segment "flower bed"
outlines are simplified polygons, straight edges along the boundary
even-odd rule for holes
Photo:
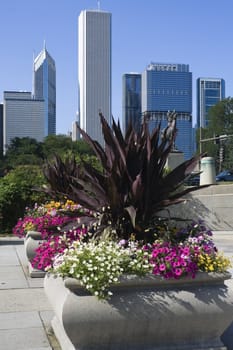
[[[55,255],[64,251],[73,241],[78,239],[81,235],[86,234],[86,230],[84,227],[76,229],[69,229],[65,230],[66,225],[71,224],[75,226],[79,220],[81,215],[89,212],[84,210],[81,206],[76,204],[70,200],[63,202],[51,201],[42,205],[35,204],[34,208],[26,208],[25,215],[24,217],[19,219],[17,223],[13,229],[13,233],[19,237],[27,237],[27,234],[33,231],[38,233],[39,241],[32,243],[36,246],[31,253],[31,244],[28,248],[31,255],[33,252],[33,256],[30,260],[30,263],[33,269],[38,270],[45,270],[46,267],[51,266],[52,259]]]
[[[74,217],[66,214],[67,212],[76,213],[78,219],[78,214],[82,211],[81,207],[69,200],[68,199],[65,203],[52,201],[41,205],[35,204],[33,208],[26,208],[24,217],[19,219],[13,229],[13,234],[19,237],[24,237],[28,231],[36,231],[40,232],[43,239],[47,238],[51,235],[55,233],[59,233],[62,227],[70,222],[74,222]]]
[[[133,240],[122,240],[118,242],[110,240],[90,241],[86,241],[81,238],[68,245],[56,255],[53,252],[51,260],[51,266],[47,266],[46,270],[63,277],[72,277],[78,279],[83,286],[91,293],[101,299],[107,298],[112,295],[111,289],[111,285],[119,282],[119,278],[124,274],[130,274],[145,275],[149,273],[160,276],[166,279],[178,279],[185,276],[189,276],[195,278],[196,274],[201,271],[210,272],[226,272],[230,265],[230,260],[219,253],[213,242],[212,233],[201,222],[188,225],[185,229],[172,229],[172,240],[167,241],[159,238],[160,232],[159,228],[155,235],[158,238],[151,244],[145,243]]]

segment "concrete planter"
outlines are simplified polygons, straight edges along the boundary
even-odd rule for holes
[[[40,277],[40,278],[45,276],[45,272],[43,271],[32,267],[31,262],[33,258],[34,258],[36,254],[35,251],[37,247],[38,249],[39,244],[43,242],[43,240],[40,232],[34,231],[30,231],[26,234],[24,243],[26,256],[28,261],[29,276],[32,277]]]
[[[221,350],[227,349],[221,341],[220,337],[233,320],[233,291],[224,284],[224,280],[231,278],[231,273],[218,274],[198,273],[195,279],[188,278],[167,281],[151,275],[141,278],[134,276],[124,276],[119,284],[113,286],[112,290],[114,294],[109,301],[100,301],[95,297],[90,295],[82,288],[77,280],[68,278],[64,280],[51,274],[45,276],[44,282],[45,292],[51,304],[55,314],[52,324],[55,334],[59,341],[63,350],[152,350],[156,349],[163,350],[198,350],[202,349]]]

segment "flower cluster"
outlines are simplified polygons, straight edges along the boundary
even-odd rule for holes
[[[22,219],[19,219],[17,223],[13,229],[13,233],[19,237],[24,237],[27,232],[32,230],[40,232],[43,239],[45,239],[56,232],[59,232],[59,228],[60,228],[73,220],[70,216],[60,215],[56,213],[53,217],[53,212],[49,212],[45,214],[46,215],[35,217],[31,216],[27,216]]]
[[[65,249],[63,253],[56,256],[53,263],[53,269],[47,269],[63,277],[67,276],[77,278],[84,287],[91,293],[101,299],[108,297],[112,294],[109,288],[110,285],[118,282],[120,276],[124,273],[137,273],[144,274],[150,271],[149,257],[147,252],[145,252],[134,245],[129,244],[126,248],[117,242],[105,240],[99,242],[95,241],[90,241],[86,242],[81,239],[76,241],[67,249]]]
[[[150,261],[153,266],[153,273],[156,275],[161,275],[165,278],[178,278],[189,275],[194,278],[198,271],[215,272],[225,272],[230,265],[230,260],[224,257],[218,251],[214,243],[212,231],[205,227],[204,222],[200,221],[197,223],[193,222],[189,225],[180,229],[174,228],[170,229],[169,234],[172,235],[172,239],[168,240],[157,240],[152,246],[151,259]]]
[[[52,213],[50,214],[54,216],[54,212],[55,213],[58,211],[75,211],[80,209],[81,211],[81,205],[77,204],[71,200],[66,199],[65,201],[56,201],[52,200],[40,205],[37,204],[39,203],[35,203],[33,208],[26,207],[25,210],[25,216],[36,217],[44,215],[47,213]]]
[[[36,268],[40,270],[44,270],[47,268],[51,268],[53,263],[53,259],[55,255],[64,253],[62,252],[71,245],[73,241],[78,240],[82,236],[86,235],[86,228],[82,228],[74,230],[70,230],[62,235],[58,236],[53,236],[55,235],[50,236],[44,241],[40,243],[39,247],[35,249],[35,256],[31,262],[32,267]]]
[[[195,277],[195,274],[198,270],[198,266],[196,260],[197,259],[193,259],[194,255],[192,248],[186,245],[181,244],[179,245],[173,245],[169,242],[157,242],[153,244],[150,262],[153,267],[153,274],[162,276],[165,278],[180,278],[181,276],[188,275]]]
[[[218,254],[211,254],[203,253],[199,255],[198,263],[198,267],[201,271],[212,272],[224,272],[231,266],[231,262],[230,259],[224,256],[220,253]]]
[[[33,208],[26,208],[24,217],[19,219],[13,229],[13,234],[19,237],[24,237],[28,231],[37,231],[41,233],[43,239],[44,239],[55,233],[58,233],[60,228],[72,221],[75,222],[75,217],[79,218],[80,214],[87,212],[84,208],[70,200],[66,200],[65,202],[59,202],[51,201],[47,203],[41,205],[35,204]]]
[[[71,200],[67,199],[65,202],[57,201],[51,201],[43,205],[43,206],[48,212],[50,211],[54,211],[54,210],[62,212],[75,212],[79,211],[80,212],[84,211],[84,208]]]

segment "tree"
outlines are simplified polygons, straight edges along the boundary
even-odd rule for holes
[[[213,138],[217,135],[211,133],[213,132],[208,128],[199,128],[197,131],[196,136],[196,140],[198,147],[197,146],[198,153],[205,153],[209,156],[216,158],[218,154],[218,147],[215,143],[214,140],[206,142],[202,142],[200,147],[200,132],[201,134],[201,140],[204,140],[209,138]]]
[[[43,153],[42,143],[39,142],[32,138],[28,137],[25,137],[21,138],[17,137],[13,139],[12,139],[10,144],[7,150],[6,154],[4,158],[4,164],[6,168],[13,168],[19,165],[35,165],[42,164],[44,156]]]
[[[233,98],[228,97],[228,98],[221,101],[209,110],[209,115],[210,119],[209,128],[212,132],[218,135],[233,135]],[[218,147],[218,154],[220,157],[220,152],[222,147],[224,150],[224,156],[222,164],[222,168],[233,168],[233,137],[230,137],[222,141],[220,141],[220,145]]]
[[[0,178],[0,228],[2,233],[6,231],[10,232],[12,227],[15,225],[18,219],[23,216],[26,206],[30,207],[34,205],[34,203],[43,203],[47,198],[45,194],[41,192],[36,191],[35,188],[40,187],[47,182],[44,177],[40,167],[35,165],[27,165],[23,166],[19,166],[12,170],[6,175],[2,178]]]
[[[90,148],[84,140],[74,141],[68,136],[62,135],[50,135],[45,138],[45,139],[43,143],[43,151],[45,158],[49,158],[55,154],[60,154],[58,155],[63,156],[67,154],[67,152],[70,152],[74,154],[86,154],[93,155],[93,153]]]
[[[209,110],[208,114],[209,124],[207,128],[202,128],[202,139],[213,138],[217,136],[224,135],[233,135],[233,98],[229,97],[218,103]],[[217,167],[218,169],[220,154],[221,145],[224,150],[224,157],[222,163],[222,168],[228,169],[233,167],[233,137],[230,137],[224,140],[220,139],[217,143],[213,141],[203,142],[202,145],[202,151],[207,152],[208,156],[211,156],[215,158]],[[197,132],[197,142],[199,142],[200,128]]]
[[[2,176],[10,170],[20,165],[42,165],[45,159],[52,157],[56,154],[60,155],[62,158],[68,154],[73,154],[79,157],[79,156],[92,157],[93,153],[88,144],[84,140],[74,141],[69,137],[64,135],[48,135],[44,140],[44,142],[39,142],[34,139],[29,137],[25,137],[21,138],[17,137],[11,140],[11,142],[6,152],[6,155],[0,158],[0,176]]]

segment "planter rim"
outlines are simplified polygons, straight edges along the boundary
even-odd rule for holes
[[[161,276],[156,276],[152,274],[147,274],[146,276],[130,275],[126,274],[120,277],[119,282],[111,285],[111,289],[115,290],[130,287],[140,287],[153,286],[154,288],[175,287],[179,288],[182,286],[200,285],[223,284],[224,280],[232,279],[232,274],[228,271],[226,272],[198,272],[194,278],[187,276],[182,277],[178,279],[166,279]],[[64,283],[65,287],[72,291],[79,290],[83,290],[86,288],[81,285],[80,281],[77,279],[69,277],[64,277]],[[52,276],[55,278],[59,277],[62,278],[61,276],[56,275],[52,273],[47,273],[47,277]]]
[[[38,231],[28,231],[25,237],[25,239],[28,239],[30,237],[36,240],[41,240],[42,238],[42,236],[40,232]]]

